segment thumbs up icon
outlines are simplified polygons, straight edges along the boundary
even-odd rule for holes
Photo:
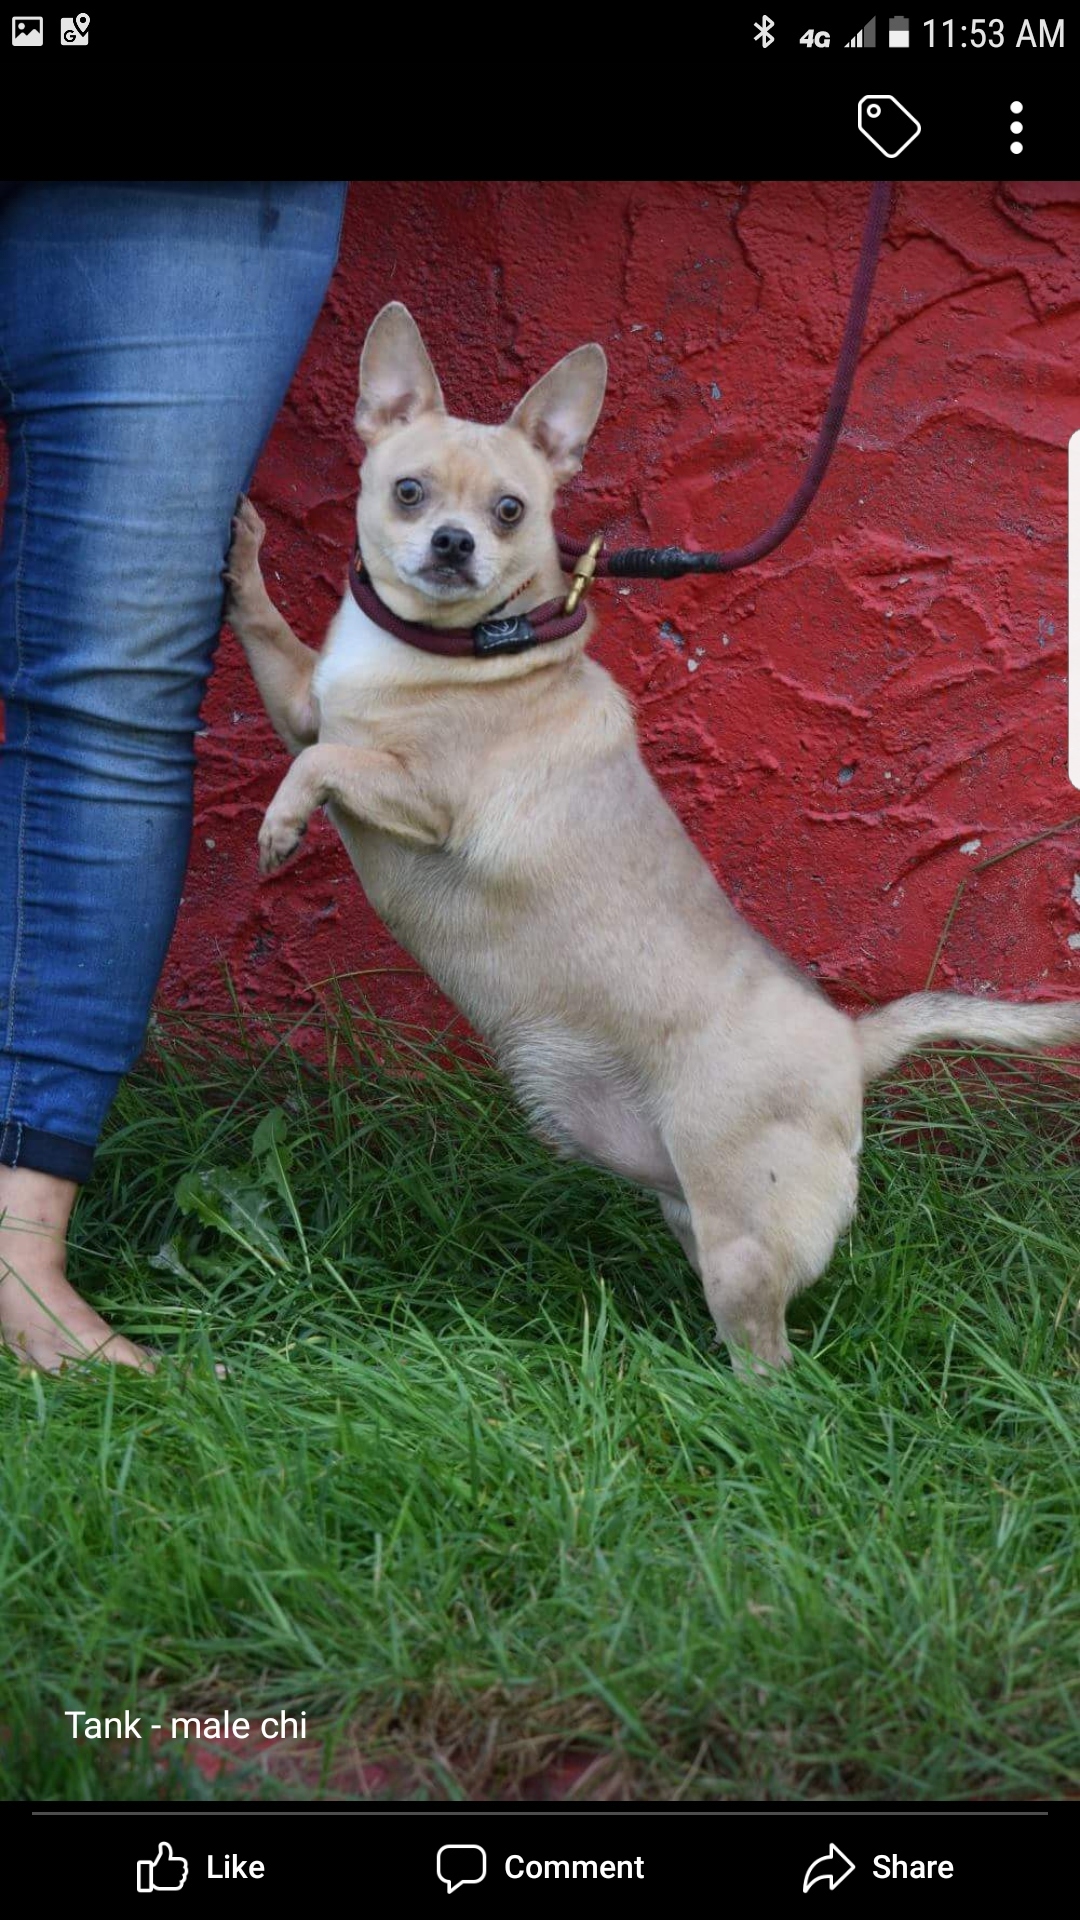
[[[171,1847],[166,1841],[159,1845],[156,1857],[152,1860],[137,1860],[137,1888],[138,1892],[157,1891],[178,1891],[183,1888],[188,1877],[188,1860],[174,1854]]]

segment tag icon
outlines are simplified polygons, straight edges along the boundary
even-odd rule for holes
[[[88,40],[89,14],[84,12],[74,17],[63,17],[61,21],[61,44],[65,46],[87,46]]]
[[[858,125],[860,131],[878,151],[888,158],[895,159],[908,147],[921,132],[921,122],[892,95],[880,94],[865,96],[858,102]]]

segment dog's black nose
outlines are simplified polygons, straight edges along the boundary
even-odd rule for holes
[[[431,538],[431,547],[440,564],[459,568],[464,566],[475,550],[475,539],[465,528],[447,524],[436,529]]]

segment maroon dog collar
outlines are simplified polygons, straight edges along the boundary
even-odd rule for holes
[[[364,614],[383,630],[407,644],[424,651],[443,656],[483,658],[516,653],[565,638],[579,630],[586,620],[586,606],[579,600],[568,613],[566,596],[551,600],[523,614],[510,614],[504,605],[471,628],[441,629],[401,619],[382,602],[369,580],[357,550],[349,567],[349,584],[354,598]]]

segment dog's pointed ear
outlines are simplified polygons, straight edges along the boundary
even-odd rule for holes
[[[601,346],[593,342],[571,351],[533,386],[515,408],[508,424],[519,428],[548,461],[558,486],[579,470],[586,445],[601,411],[607,379],[607,359]]]
[[[406,424],[426,412],[444,412],[442,391],[419,331],[408,309],[398,301],[384,305],[370,326],[361,355],[355,424],[358,435],[368,446],[392,428]]]

